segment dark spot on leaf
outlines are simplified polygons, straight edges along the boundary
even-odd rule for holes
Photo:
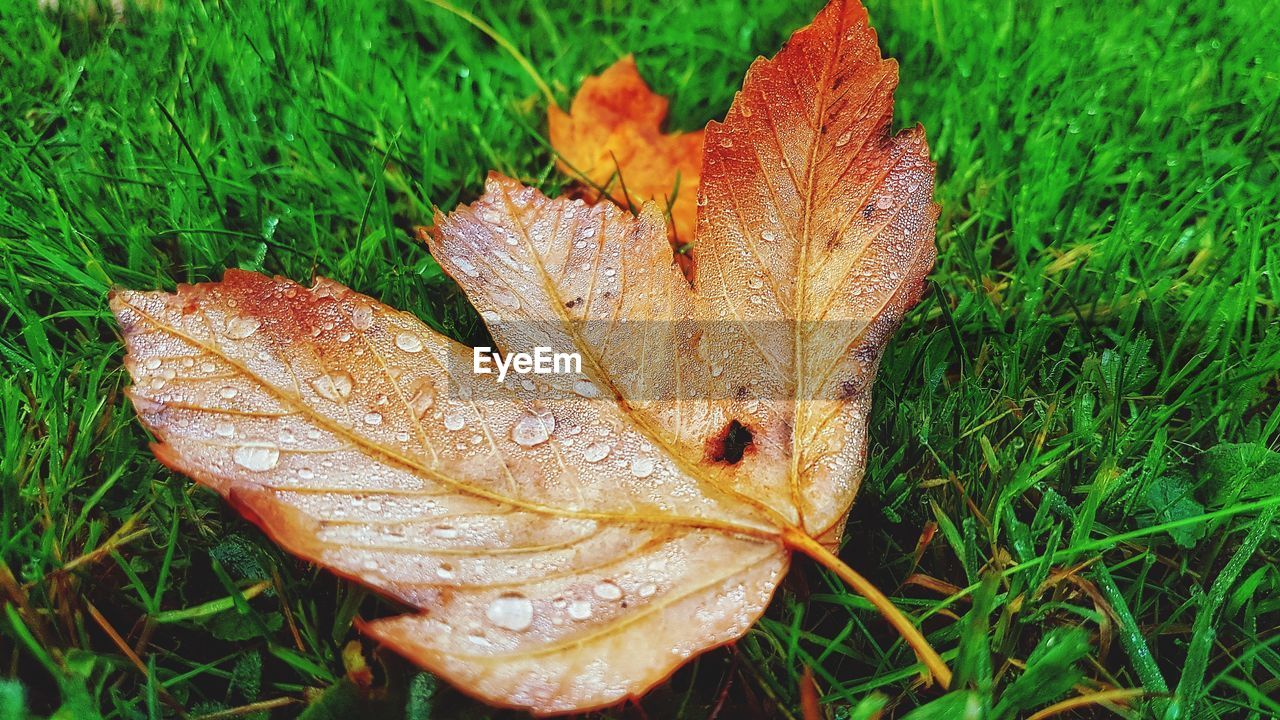
[[[734,418],[719,434],[708,439],[706,446],[706,458],[712,462],[734,465],[740,462],[745,454],[753,449],[753,432]]]

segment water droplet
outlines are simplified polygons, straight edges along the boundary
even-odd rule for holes
[[[301,479],[306,480],[313,479],[315,475],[314,471],[309,468],[303,468],[299,469],[298,475]]]
[[[278,447],[272,443],[266,442],[252,442],[238,447],[234,453],[234,462],[251,471],[262,472],[270,470],[278,464],[280,453]]]
[[[518,593],[505,593],[492,600],[486,611],[486,616],[490,622],[499,627],[509,630],[519,632],[527,630],[532,624],[534,611],[532,603],[527,597]]]
[[[570,603],[567,609],[567,613],[572,620],[581,621],[586,620],[591,616],[592,612],[591,606],[588,601],[577,600]]]
[[[840,135],[835,144],[837,148],[838,147],[843,147],[849,143],[852,137],[852,131],[846,131]]]
[[[492,323],[496,323],[501,321],[501,316],[497,312],[490,310],[486,310],[481,313],[482,318],[487,322]]]
[[[154,370],[159,368],[161,364],[161,360],[158,358],[149,358],[145,363],[145,367],[150,370]]]
[[[876,200],[876,206],[878,209],[885,210],[891,209],[894,205],[892,197],[884,195]]]
[[[484,630],[480,628],[474,628],[467,631],[467,639],[472,643],[483,648],[490,648],[494,645],[485,635]]]
[[[243,339],[249,337],[262,325],[259,319],[251,317],[236,316],[228,319],[225,330],[225,334],[228,338],[235,339]]]
[[[430,378],[424,377],[414,383],[409,390],[407,404],[416,417],[421,419],[434,404],[435,396],[435,384]]]
[[[599,583],[593,588],[593,594],[602,600],[611,601],[615,601],[619,599],[623,596],[623,591],[616,583],[607,580]]]
[[[350,395],[354,385],[354,381],[351,375],[344,371],[336,371],[311,380],[309,384],[322,397],[332,402],[344,402]]]
[[[638,478],[644,478],[653,474],[655,467],[655,463],[652,458],[644,457],[637,457],[632,459],[630,466],[630,470],[633,475]]]
[[[446,429],[452,431],[457,431],[462,429],[466,423],[465,419],[461,414],[453,412],[445,414],[443,421]]]
[[[524,447],[532,447],[546,442],[555,426],[554,416],[549,413],[544,413],[540,415],[524,415],[515,422],[510,431],[510,435],[513,441]]]
[[[753,289],[761,289],[764,284],[763,278],[759,276],[753,276],[748,279],[748,286]]]
[[[226,386],[221,388],[219,392],[220,396],[225,399],[232,399],[236,397],[239,391],[234,387],[230,386]]]
[[[366,330],[371,326],[372,320],[372,307],[362,304],[357,304],[352,311],[352,324],[355,329],[362,331]]]
[[[228,438],[234,436],[234,425],[228,422],[223,421],[216,424],[214,431],[218,436]]]
[[[639,596],[645,598],[653,596],[657,590],[656,584],[652,583],[644,583],[637,590]]]
[[[610,445],[606,443],[596,442],[587,446],[583,451],[583,459],[592,463],[601,461],[609,455],[611,451]]]
[[[766,230],[761,232],[761,240],[768,242],[774,242],[777,238],[776,233],[770,230]]]
[[[456,539],[459,535],[459,531],[451,526],[443,525],[434,528],[432,532],[434,536],[440,539]]]
[[[368,412],[363,419],[366,424],[373,426],[380,425],[383,421],[383,416],[377,412]]]
[[[584,379],[579,379],[574,381],[572,388],[573,392],[578,395],[585,398],[596,398],[600,396],[600,391],[591,381]]]
[[[456,575],[454,568],[450,563],[442,563],[437,567],[436,572],[437,576],[442,579],[453,579]]]
[[[452,260],[455,266],[466,275],[473,278],[479,276],[479,272],[471,262],[464,258],[460,257],[454,257]]]
[[[423,348],[423,344],[421,338],[414,334],[409,332],[401,332],[396,336],[395,341],[396,346],[403,351],[410,353],[415,353],[420,352]]]

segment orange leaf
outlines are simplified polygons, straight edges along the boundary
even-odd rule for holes
[[[653,93],[640,76],[633,57],[628,54],[598,76],[586,78],[566,113],[553,105],[548,112],[550,140],[562,171],[587,183],[585,195],[594,202],[601,196],[595,188],[604,188],[612,200],[623,207],[637,209],[644,201],[653,200],[665,209],[670,204],[673,242],[679,245],[693,241],[697,215],[696,203],[703,152],[703,131],[664,133],[660,130],[668,110],[668,99]]]
[[[950,672],[911,623],[883,595],[820,543],[837,537],[863,471],[871,384],[885,343],[920,294],[933,258],[932,168],[920,130],[889,137],[896,66],[883,60],[856,0],[835,0],[774,59],[754,64],[725,122],[709,126],[698,226],[700,275],[692,288],[672,261],[660,207],[646,203],[637,216],[611,205],[552,198],[495,174],[479,201],[436,219],[430,248],[484,317],[503,362],[540,347],[581,360],[550,374],[483,375],[474,369],[496,360],[445,338],[412,317],[323,279],[312,288],[232,269],[221,282],[180,287],[176,294],[120,291],[111,298],[127,344],[132,397],[160,461],[224,495],[287,550],[394,597],[414,610],[361,625],[363,631],[481,699],[543,714],[602,707],[641,694],[693,655],[740,637],[765,609],[795,550],[814,557],[873,602],[944,686]]]

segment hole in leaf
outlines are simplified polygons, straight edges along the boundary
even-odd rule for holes
[[[719,434],[709,439],[707,443],[707,457],[710,461],[733,465],[739,463],[747,451],[752,448],[753,432],[734,418]]]

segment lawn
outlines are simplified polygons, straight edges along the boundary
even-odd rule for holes
[[[1017,718],[1074,697],[1052,717],[1264,718],[1280,716],[1280,221],[1280,1],[1117,2],[876,0],[869,7],[885,53],[900,61],[897,124],[923,123],[938,166],[939,258],[929,291],[889,347],[877,385],[866,480],[850,521],[844,557],[918,621],[957,674],[955,693],[922,687],[912,654],[867,603],[830,574],[801,559],[759,624],[735,646],[707,653],[639,702],[602,715],[620,718],[797,718],[808,668],[831,718]],[[305,281],[320,274],[402,309],[464,342],[484,338],[478,318],[414,233],[438,209],[476,198],[490,168],[556,193],[564,186],[544,137],[548,91],[563,107],[584,78],[631,52],[656,90],[672,98],[671,127],[690,130],[724,114],[752,58],[772,54],[821,2],[514,0],[453,11],[427,0],[249,2],[170,0],[112,23],[100,12],[38,10],[34,0],[0,0],[0,603],[0,718],[506,718],[359,638],[352,619],[388,613],[385,600],[287,556],[215,496],[159,465],[123,393],[122,344],[106,301],[110,288],[168,289],[244,267]],[[370,688],[351,683],[363,661],[373,670]]]

